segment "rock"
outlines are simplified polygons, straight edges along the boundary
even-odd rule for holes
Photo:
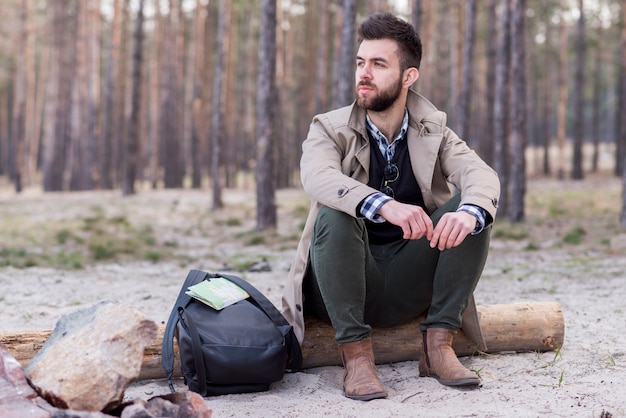
[[[35,401],[38,396],[34,390],[28,385],[22,368],[18,361],[10,354],[4,345],[0,344],[0,418],[8,417],[37,418],[51,417],[50,413],[38,407]]]
[[[140,399],[136,399],[132,402],[123,406],[120,416],[122,418],[160,418],[164,417],[179,418],[211,418],[212,414],[212,410],[207,406],[203,398],[196,393],[189,391],[185,392],[157,396],[152,398],[147,401]]]
[[[125,389],[139,375],[145,346],[156,337],[157,325],[133,308],[117,303],[104,301],[90,307],[65,315],[59,319],[50,337],[26,368],[26,375],[37,392],[52,405],[59,408],[87,411],[107,411],[121,404]]]
[[[177,418],[211,418],[212,414],[212,410],[207,405],[203,397],[195,392],[186,391],[184,392],[178,392],[160,396],[160,397],[173,403],[180,407]]]

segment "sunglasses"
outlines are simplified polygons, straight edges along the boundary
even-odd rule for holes
[[[399,170],[397,165],[387,161],[387,165],[385,166],[383,174],[384,176],[381,186],[380,190],[385,194],[393,198],[395,193],[389,184],[395,182],[399,177]]]

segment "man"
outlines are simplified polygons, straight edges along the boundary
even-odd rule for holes
[[[481,337],[472,295],[485,263],[489,245],[489,228],[495,217],[500,188],[497,175],[445,125],[447,116],[410,88],[419,77],[421,41],[411,25],[389,14],[377,14],[365,20],[359,28],[359,46],[356,58],[356,101],[352,105],[315,117],[303,146],[301,173],[304,190],[313,200],[283,302],[283,313],[294,326],[299,339],[304,339],[304,312],[329,320],[335,331],[345,369],[343,386],[346,397],[367,400],[387,397],[387,392],[377,375],[370,334],[371,326],[392,326],[427,314],[420,326],[423,336],[419,368],[420,376],[431,376],[448,386],[477,386],[481,380],[461,364],[452,348],[453,336],[461,326],[463,312],[474,314],[470,321],[463,320],[463,329],[480,346]]]

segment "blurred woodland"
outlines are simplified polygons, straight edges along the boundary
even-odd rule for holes
[[[623,177],[626,191],[626,7],[623,0],[81,0],[3,0],[0,9],[0,179],[18,191],[37,184],[45,191],[120,190],[128,196],[141,187],[212,189],[213,208],[221,207],[221,189],[256,186],[258,230],[276,225],[275,189],[297,186],[301,145],[314,114],[352,103],[357,25],[366,15],[388,10],[413,23],[423,39],[424,54],[416,89],[448,114],[449,125],[499,172],[503,186],[500,214],[514,222],[523,220],[529,149],[533,148],[533,175],[580,179],[600,169],[603,155],[610,160],[609,175]],[[624,192],[621,223],[626,227],[626,196]]]

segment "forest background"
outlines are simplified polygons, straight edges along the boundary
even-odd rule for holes
[[[626,417],[623,383],[626,379],[626,354],[623,343],[626,258],[626,78],[626,7],[623,0],[115,0],[1,0],[0,5],[0,334],[53,328],[59,316],[108,298],[132,305],[159,324],[167,320],[182,280],[191,268],[239,274],[278,305],[310,204],[299,183],[298,162],[312,115],[352,102],[357,25],[366,15],[386,9],[414,23],[421,34],[425,52],[416,89],[448,114],[450,126],[498,171],[503,185],[503,196],[491,237],[490,255],[476,293],[478,305],[523,302],[558,302],[564,314],[565,344],[554,352],[482,354],[461,359],[484,380],[480,391],[459,391],[441,386],[435,379],[419,379],[416,361],[379,365],[382,380],[391,392],[388,400],[357,403],[342,396],[342,367],[321,367],[287,375],[268,392],[217,397],[206,400],[216,416],[312,416],[413,417],[423,409],[428,416],[534,417],[541,416]],[[165,380],[155,380],[129,388],[128,399],[169,393]]]
[[[609,160],[608,175],[626,177],[626,7],[622,0],[370,0],[3,0],[0,11],[0,179],[20,193],[27,186],[41,187],[44,192],[119,189],[127,196],[145,188],[211,188],[213,209],[222,207],[222,188],[257,188],[257,230],[276,226],[275,190],[297,186],[301,145],[313,115],[353,102],[356,25],[368,14],[387,10],[411,21],[421,34],[425,52],[416,89],[448,114],[450,126],[498,171],[504,188],[499,214],[513,222],[523,221],[526,181],[529,175],[583,180],[586,174],[601,171],[601,159]],[[626,192],[620,222],[626,227]]]

